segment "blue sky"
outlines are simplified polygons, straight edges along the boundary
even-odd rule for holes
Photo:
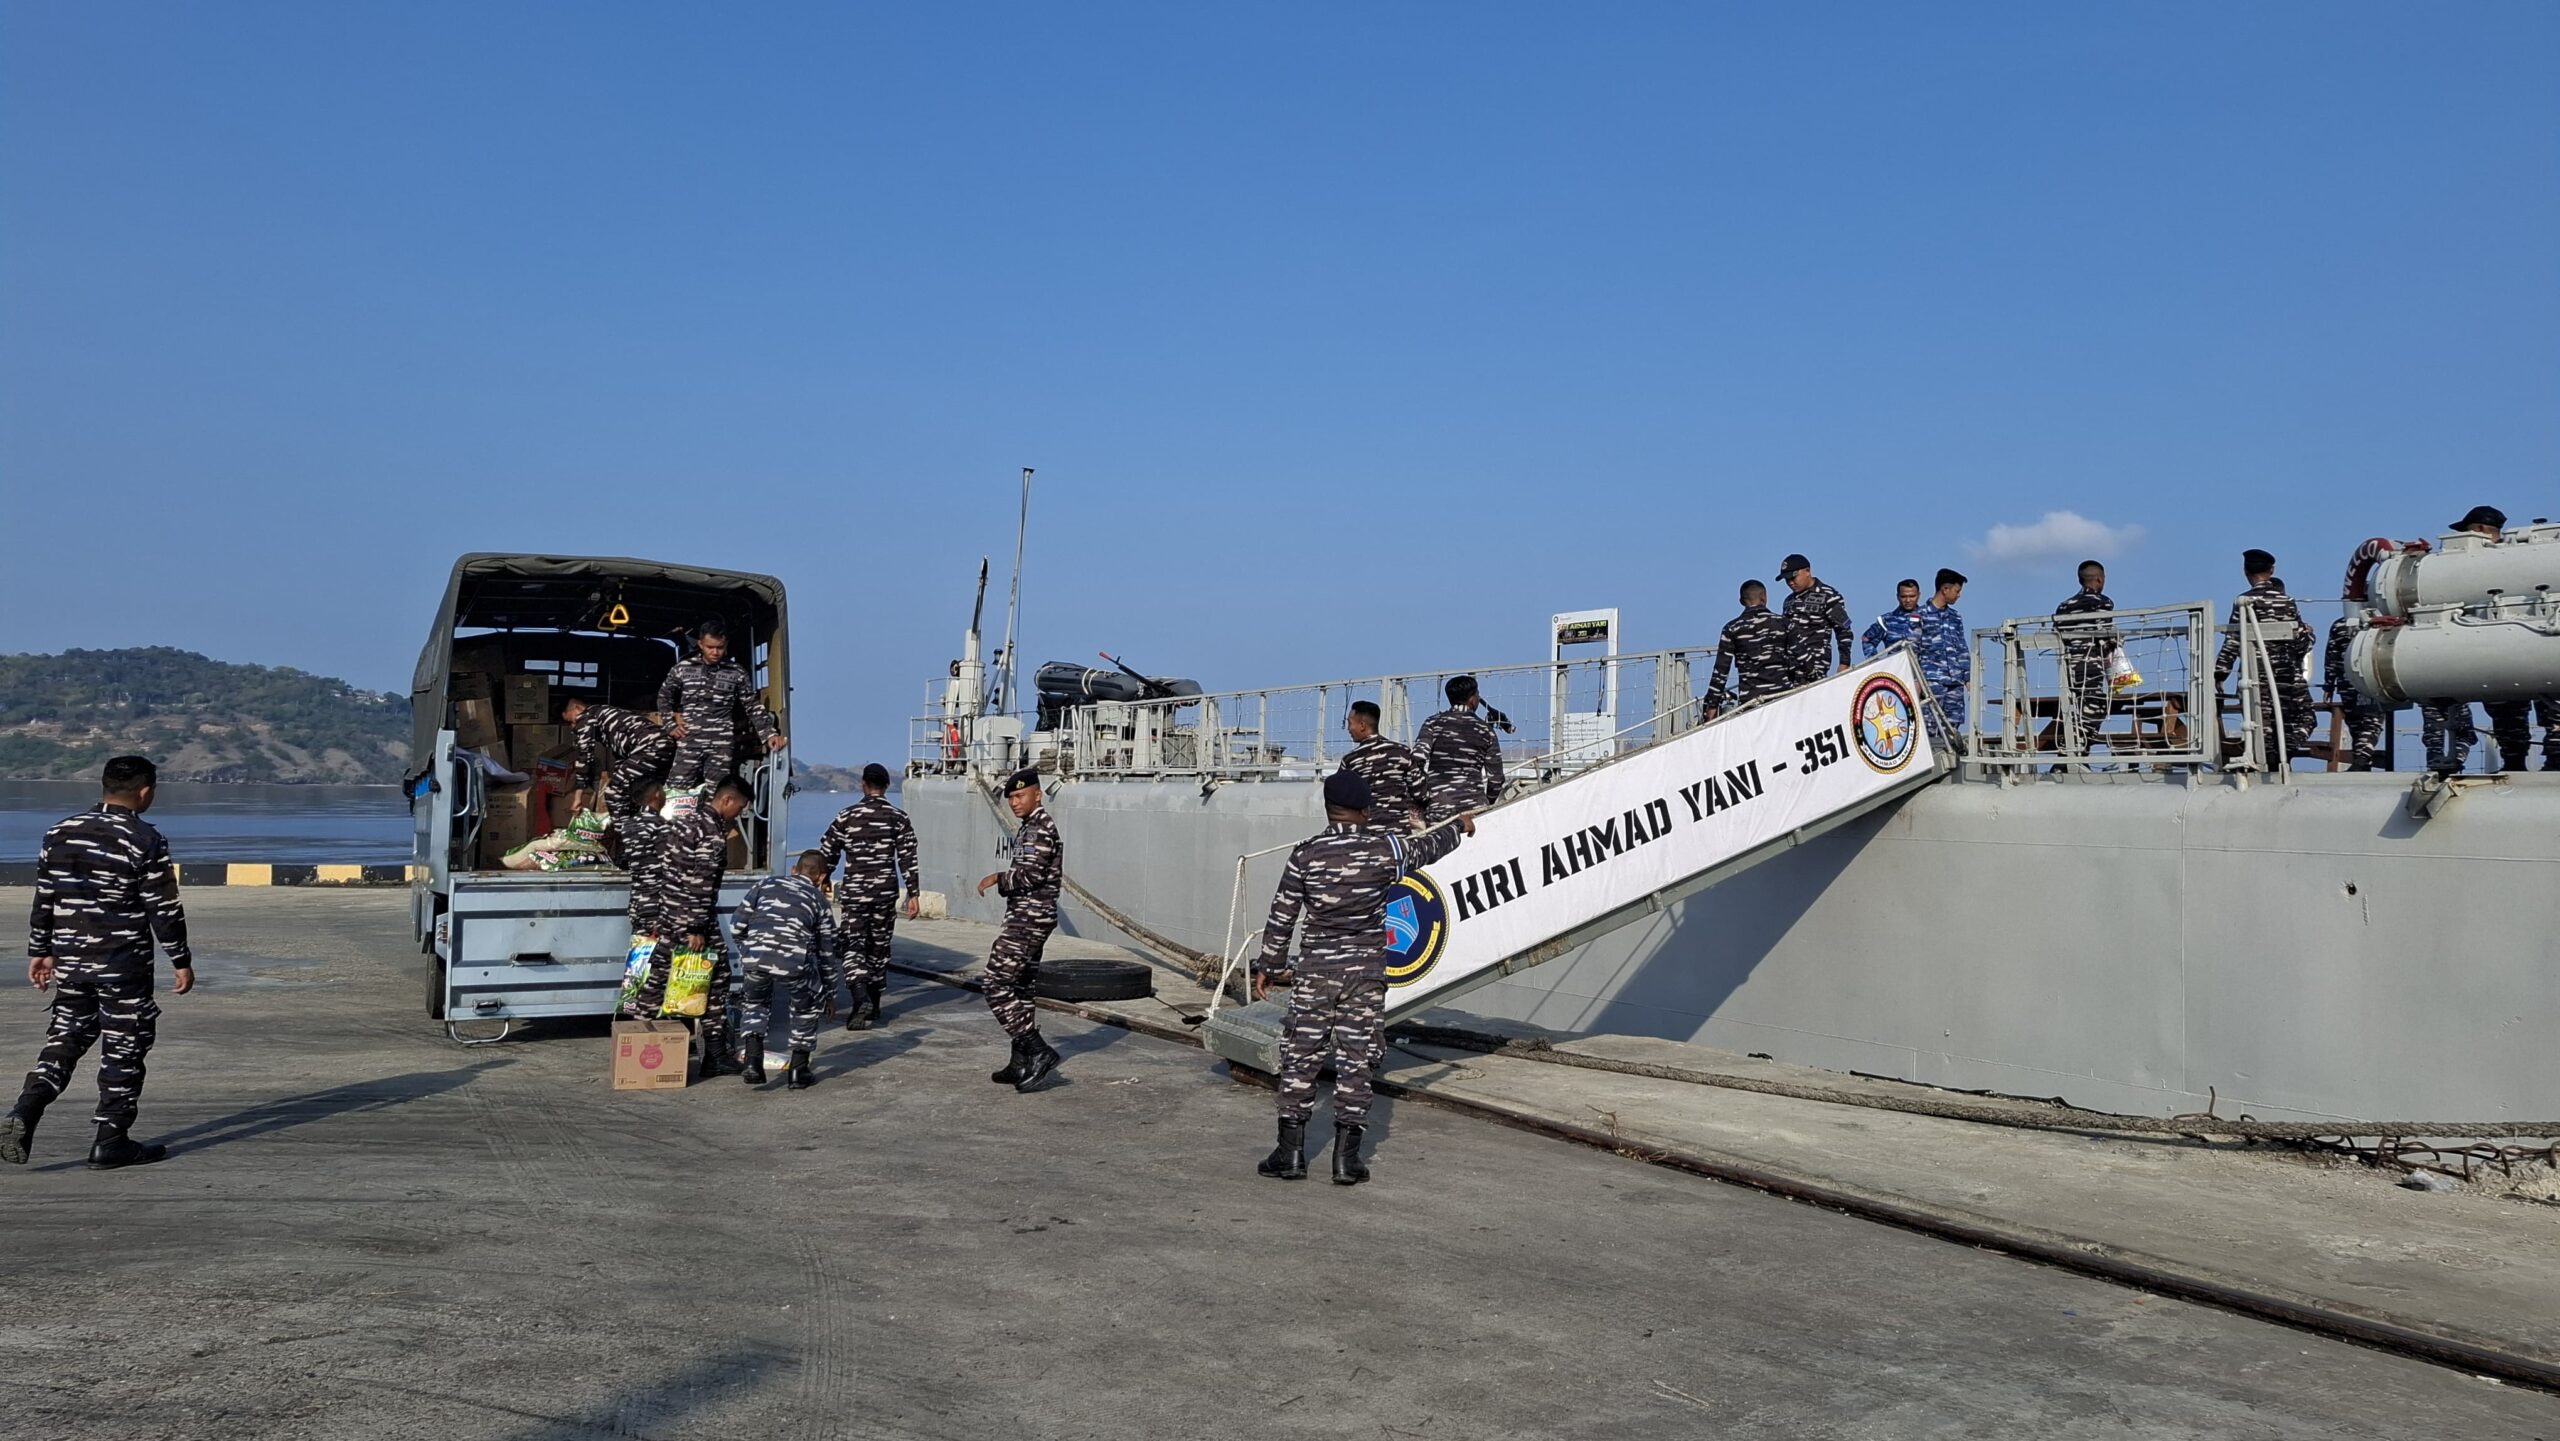
[[[1868,615],[1898,576],[1952,563],[1974,574],[1973,620],[2051,607],[2089,541],[1987,540],[2061,510],[2095,524],[2123,605],[2227,596],[2244,545],[2274,549],[2299,594],[2325,597],[2361,537],[2429,534],[2480,499],[2520,516],[2560,514],[2560,6],[969,6],[11,6],[0,22],[0,506],[16,564],[0,570],[0,650],[163,643],[401,687],[445,570],[466,549],[628,553],[774,571],[793,587],[802,754],[846,762],[896,755],[906,715],[955,649],[979,555],[1009,556],[1017,468],[1037,466],[1023,648],[1033,661],[1111,649],[1217,688],[1535,658],[1549,611],[1614,603],[1636,648],[1710,639],[1739,582],[1800,549]]]

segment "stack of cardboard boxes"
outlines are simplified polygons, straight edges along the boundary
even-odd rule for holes
[[[498,656],[457,654],[449,686],[457,745],[480,752],[502,769],[534,777],[547,760],[556,764],[573,754],[574,743],[553,714],[550,680],[542,675],[504,673]],[[487,809],[475,864],[480,870],[498,869],[505,853],[520,846],[566,818],[540,815],[533,783],[502,783],[492,776],[486,788]]]

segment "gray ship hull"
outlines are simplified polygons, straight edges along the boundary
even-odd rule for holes
[[[2406,814],[2409,776],[2303,774],[2288,784],[1949,782],[1792,850],[1656,916],[1461,999],[1463,1012],[1562,1031],[1656,1036],[1951,1087],[2067,1097],[2077,1104],[2144,1115],[2202,1111],[2304,1119],[2485,1120],[2560,1115],[2560,1053],[2547,1034],[2560,1009],[2560,776],[2478,785],[2427,822]],[[1293,843],[1320,825],[1312,781],[1236,782],[1093,778],[1060,783],[1050,795],[1075,882],[1113,911],[1163,938],[1208,954],[1228,950],[1238,855]],[[997,904],[973,896],[975,880],[1000,866],[1005,830],[980,792],[961,778],[915,775],[903,788],[921,838],[927,886],[951,893],[955,916],[992,920]],[[1261,921],[1282,857],[1248,863],[1235,943]],[[1071,898],[1064,923],[1073,934],[1118,939],[1112,923]]]

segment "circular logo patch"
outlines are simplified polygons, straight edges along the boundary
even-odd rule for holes
[[[1386,977],[1391,987],[1411,984],[1429,971],[1443,949],[1447,931],[1446,905],[1428,875],[1411,871],[1400,879],[1385,908],[1387,943]]]
[[[1852,710],[1851,726],[1861,758],[1875,771],[1888,774],[1903,768],[1917,751],[1918,708],[1905,684],[1891,673],[1880,673],[1870,677],[1856,692]]]
[[[660,1068],[664,1063],[664,1054],[662,1049],[657,1043],[651,1043],[644,1046],[638,1054],[638,1063],[643,1069],[652,1070]]]

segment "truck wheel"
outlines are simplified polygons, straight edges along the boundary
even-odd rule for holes
[[[1035,994],[1046,998],[1071,1001],[1121,1000],[1143,998],[1152,995],[1152,969],[1143,963],[1112,959],[1076,958],[1041,961],[1035,986]]]

